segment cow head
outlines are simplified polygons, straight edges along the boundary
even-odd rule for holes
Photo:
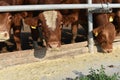
[[[112,48],[112,44],[114,40],[116,34],[115,27],[112,23],[109,23],[98,27],[93,30],[94,35],[96,40],[98,43],[98,45],[99,43],[101,47],[103,51],[103,52],[108,53],[112,52],[113,46]]]
[[[12,17],[10,13],[8,12],[0,12],[0,42],[7,40],[10,38],[10,35],[9,35],[11,23]],[[3,1],[0,1],[0,6],[5,6],[9,5],[9,4]]]
[[[40,12],[39,17],[41,23],[40,27],[41,26],[43,30],[43,35],[45,39],[46,43],[46,46],[49,48],[55,48],[60,47],[61,43],[61,33],[62,23],[61,25],[62,21],[62,14],[61,16],[60,12],[56,11],[45,11],[41,13]]]

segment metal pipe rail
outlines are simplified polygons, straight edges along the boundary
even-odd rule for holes
[[[92,31],[93,29],[93,17],[91,12],[89,12],[91,9],[92,8],[88,8],[88,44],[89,51],[90,53],[94,53],[94,44]],[[91,5],[92,4],[92,0],[88,0],[88,5]]]
[[[115,8],[120,8],[120,4],[46,4],[48,5],[44,4],[46,5],[19,5],[5,6],[0,6],[0,12],[13,11],[28,11],[32,10],[30,11],[35,10],[45,10],[60,9],[86,9],[90,8],[88,9],[93,8],[108,8],[106,7]]]

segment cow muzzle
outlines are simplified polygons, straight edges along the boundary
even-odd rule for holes
[[[60,43],[58,42],[49,42],[48,47],[49,50],[58,50],[60,47]]]
[[[103,52],[107,53],[111,53],[112,51],[112,49],[103,49]]]
[[[6,31],[0,31],[0,42],[3,42],[9,39],[10,37],[8,32]]]

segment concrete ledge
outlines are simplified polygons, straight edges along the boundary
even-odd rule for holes
[[[10,66],[18,65],[23,64],[35,62],[42,61],[48,59],[54,59],[59,58],[72,56],[79,55],[84,53],[88,53],[87,41],[83,42],[77,43],[72,44],[62,45],[60,49],[61,50],[55,50],[49,51],[51,50],[46,50],[46,48],[42,48],[38,50],[33,50],[35,49],[29,50],[19,51],[7,53],[0,54],[0,69]],[[117,37],[113,44],[114,51],[115,50],[117,49],[120,48],[120,39],[118,38]],[[97,49],[95,45],[94,48],[94,52],[97,53]]]

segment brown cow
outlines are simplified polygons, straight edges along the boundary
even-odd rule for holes
[[[73,37],[72,42],[74,42],[77,35],[78,20],[79,10],[59,10],[58,13],[60,13],[61,11],[61,13],[64,17],[63,16],[63,20],[62,20],[64,25],[72,24],[72,31]],[[62,4],[74,4],[75,3],[76,4],[77,3],[78,5],[79,1],[80,0],[73,0],[75,1],[67,0],[57,0],[59,1],[53,0],[41,0],[37,1],[38,3],[36,4],[59,4],[57,3]],[[36,28],[36,30],[31,28],[32,35],[34,42],[33,43],[37,46],[36,42],[38,38],[37,39],[38,35],[33,35],[36,34],[39,32]],[[51,30],[49,30],[52,34],[51,38],[55,39],[55,34],[58,39],[57,43],[61,40],[57,37],[61,36],[61,29],[59,29],[55,30],[59,33],[54,32],[56,33],[52,33]],[[61,26],[61,21],[56,20],[59,22],[57,22],[57,26],[59,26],[59,23]],[[45,40],[46,40],[48,46],[48,41],[50,40],[46,38]],[[61,19],[61,15],[60,17],[59,15],[57,19]],[[44,33],[42,34],[46,37],[46,33]],[[35,20],[35,18],[31,19],[28,20]],[[24,21],[28,22],[27,19]],[[42,31],[44,32],[47,30]],[[30,21],[29,21],[29,22],[33,23]],[[44,23],[46,22],[44,21],[43,21]],[[43,16],[42,19],[44,18]],[[29,1],[31,0],[27,0]],[[41,12],[40,14],[42,14]],[[50,33],[49,35],[51,35]]]
[[[10,17],[12,17],[10,13],[8,12],[3,12],[5,13],[0,13],[0,21],[1,19],[0,24],[0,42],[2,42],[9,39],[10,37],[9,33],[10,35],[10,30],[12,18]],[[9,4],[3,1],[0,1],[0,6],[8,6]]]
[[[61,33],[62,23],[61,25],[62,20],[62,16],[60,12],[56,11],[44,11],[44,12],[39,14],[39,18],[41,22],[41,26],[43,30],[43,35],[45,38],[45,42],[46,40],[47,47],[53,48],[60,47],[61,43]]]
[[[109,21],[109,14],[105,13],[94,13],[93,16],[94,28],[96,29],[93,30],[93,34],[94,33],[96,37],[96,41],[97,41],[99,45],[100,43],[101,49],[102,47],[103,52],[109,53],[112,52],[112,44],[114,40],[116,35],[115,26],[111,23]],[[94,0],[92,1],[95,3],[103,3],[112,2],[112,0],[107,1],[109,0],[99,0],[101,1],[97,0],[98,1]]]
[[[49,48],[55,48],[60,47],[61,43],[61,33],[62,23],[61,25],[62,20],[62,16],[60,12],[59,11],[55,11],[53,10],[51,11],[44,11],[41,13],[40,13],[38,17],[31,18],[27,18],[25,19],[25,23],[31,26],[33,30],[31,31],[33,31],[32,34],[34,36],[32,36],[34,40],[37,41],[37,38],[35,37],[38,37],[38,32],[35,30],[39,27],[35,27],[38,26],[38,21],[38,19],[40,23],[39,24],[41,25],[39,25],[42,29],[42,32],[46,43],[46,47]],[[37,44],[36,43],[37,42],[33,42],[36,44],[33,45],[36,45],[35,48],[37,48]]]
[[[16,48],[17,50],[21,50],[21,42],[20,38],[21,28],[22,24],[21,21],[24,16],[24,13],[23,15],[24,12],[3,12],[5,13],[0,13],[0,21],[1,19],[0,24],[1,25],[0,28],[1,34],[0,35],[3,40],[6,40],[10,38],[9,35],[10,37],[10,29],[13,28],[14,38],[16,44]],[[9,5],[19,5],[23,4],[23,1],[21,0],[0,0],[0,4],[1,6],[6,5],[6,6]]]
[[[99,43],[103,51],[104,52],[108,52],[108,53],[112,51],[112,43],[115,37],[115,32],[116,32],[114,28],[115,26],[111,23],[109,21],[110,16],[108,16],[112,14],[102,13],[93,13],[93,28],[94,28],[93,32],[96,37],[97,38],[95,38],[98,43],[98,45]],[[111,0],[92,0],[92,3],[100,3],[98,4],[107,3],[109,2],[110,3],[113,1]],[[86,18],[85,15],[87,12],[83,12],[82,10],[82,12],[84,16],[82,16],[81,11],[80,14],[81,14],[80,17],[81,20],[80,20],[80,23],[84,23],[85,24],[85,21],[87,25],[87,19],[83,19]],[[80,0],[80,2],[85,3],[88,1],[86,0]],[[82,19],[84,22],[81,21]]]
[[[79,10],[73,9],[75,10],[59,10],[63,16],[63,24],[66,26],[70,24],[72,25],[72,41],[70,42],[75,42],[75,40],[77,36],[78,20],[80,19],[78,19],[79,17]],[[36,4],[78,4],[81,2],[78,0],[56,0],[58,1],[54,0],[40,0],[36,1],[38,0],[34,1],[38,3]],[[30,1],[32,0],[28,0],[28,2]]]
[[[58,11],[30,11],[29,13],[28,11],[28,16],[30,17],[26,18],[25,19],[25,23],[31,26],[30,29],[31,27],[31,36],[32,34],[34,48],[39,48],[38,44],[37,43],[38,38],[40,33],[42,32],[43,36],[43,37],[41,36],[40,36],[46,44],[45,46],[49,47],[47,48],[60,47],[61,43],[61,31],[60,27],[61,29],[62,16],[60,12]],[[55,4],[60,3],[60,0],[59,1],[53,0],[34,0],[36,1],[30,0],[25,0],[25,4]],[[51,23],[55,23],[54,26],[52,24],[51,26],[47,24],[48,22]],[[51,17],[51,21],[50,19],[45,17],[46,16],[50,16]],[[52,16],[56,18],[53,22],[52,20]],[[51,14],[44,15],[44,13],[49,13]],[[54,27],[55,28],[54,30],[50,28]],[[40,28],[42,28],[42,31],[41,30],[40,32]],[[42,38],[44,37],[44,39]],[[54,15],[55,14],[57,15]]]
[[[103,52],[108,53],[112,52],[113,47],[112,44],[114,40],[116,35],[115,26],[111,23],[106,23],[106,24],[99,26],[93,30],[93,32],[95,36],[95,38],[98,43],[101,47],[103,51]]]
[[[93,29],[93,32],[95,36],[95,40],[99,43],[97,44],[100,44],[101,47],[103,51],[104,52],[108,53],[113,51],[111,50],[113,49],[112,46],[112,44],[115,38],[116,34],[115,26],[111,23],[109,22],[109,18],[108,14],[103,14],[99,15],[96,16],[94,15],[95,16],[94,19],[95,21],[96,19],[95,23],[96,22],[95,26],[96,25],[95,27],[97,27]]]

